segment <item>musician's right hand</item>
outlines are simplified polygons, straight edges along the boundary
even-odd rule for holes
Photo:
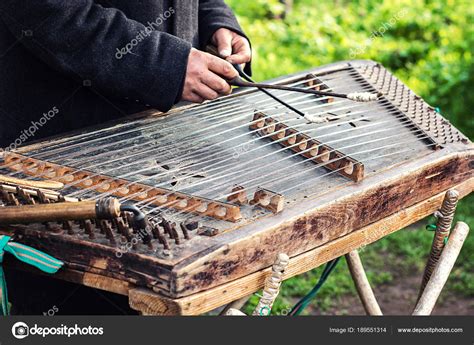
[[[181,100],[201,103],[206,100],[211,100],[223,95],[228,95],[231,91],[231,86],[225,81],[235,78],[238,74],[234,67],[228,62],[222,59],[207,53],[192,48],[189,56],[184,86]]]

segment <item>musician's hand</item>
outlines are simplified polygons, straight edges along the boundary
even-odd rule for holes
[[[216,98],[221,95],[225,95],[231,93],[231,87],[226,81],[237,77],[238,73],[230,63],[222,59],[201,51],[192,48],[189,56],[183,92],[182,96],[182,100],[201,103],[205,100],[211,100]]]
[[[221,57],[225,58],[229,62],[232,64],[243,64],[247,63],[251,61],[251,50],[249,41],[244,37],[231,30],[224,28],[219,28],[214,34],[212,38],[212,43],[216,46]]]

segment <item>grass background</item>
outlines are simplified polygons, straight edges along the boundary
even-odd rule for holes
[[[226,0],[236,13],[245,31],[252,41],[254,52],[253,66],[255,80],[264,80],[336,61],[354,59],[372,59],[381,63],[430,104],[439,108],[441,113],[472,140],[474,136],[474,72],[474,6],[467,0],[407,0],[387,1],[365,0],[353,1],[331,0],[295,0],[292,10],[285,15],[283,5],[277,0]],[[400,231],[364,248],[361,254],[371,285],[392,284],[412,273],[420,277],[430,248],[433,234],[425,230],[425,225],[432,220],[428,219],[411,227]],[[472,300],[474,296],[474,234],[470,233],[442,296],[453,295],[466,297]],[[345,261],[341,260],[307,312],[323,313],[336,306],[339,298],[355,292]],[[273,310],[273,314],[283,314],[315,285],[323,268],[322,267],[284,282],[280,296]],[[463,220],[474,230],[474,194],[459,202],[456,220]],[[254,295],[247,306],[247,312],[257,303],[258,297]]]

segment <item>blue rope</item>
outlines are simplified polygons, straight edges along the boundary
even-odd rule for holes
[[[10,241],[11,237],[10,236],[0,235],[0,304],[2,315],[9,315],[10,313],[8,299],[6,280],[2,265],[3,261],[4,253],[7,252],[14,256],[16,259],[35,267],[46,273],[53,274],[57,272],[64,264],[63,262],[47,254],[28,246]]]

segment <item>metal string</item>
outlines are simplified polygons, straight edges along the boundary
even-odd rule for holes
[[[130,155],[125,158],[130,158],[139,155],[144,152],[145,152],[149,151],[147,147],[146,147],[138,152],[137,152],[130,156]],[[357,106],[364,106],[362,105],[351,106],[353,105],[350,106],[345,108],[333,109],[333,111],[338,111],[343,109],[347,109],[354,108]],[[246,135],[247,134],[242,134],[236,137],[232,137],[224,141],[224,142],[234,140],[239,137]],[[121,157],[120,157],[108,162],[101,162],[101,165],[105,165],[113,161],[121,160],[123,158]],[[102,154],[103,155],[112,155],[114,151],[109,151]],[[325,105],[324,103],[323,105],[319,105],[308,108],[310,109],[315,109]],[[222,134],[224,132],[220,132],[220,133],[209,136],[208,138]],[[168,146],[161,149],[165,152],[168,150]],[[214,144],[210,146],[216,145],[219,145],[223,143],[222,141]],[[90,161],[90,157],[86,157],[82,160]],[[354,113],[347,114],[347,116],[352,116],[356,114],[358,112]],[[193,156],[194,159],[195,157],[195,153],[191,153],[187,156]],[[300,119],[291,119],[286,122],[298,120]],[[187,158],[182,156],[178,159],[181,160],[185,158]],[[246,124],[243,125],[238,127],[245,127],[248,125]],[[231,131],[235,129],[235,127],[228,130],[226,131]],[[80,152],[75,155],[80,155],[84,153]],[[170,164],[173,162],[166,162],[166,164]],[[324,112],[319,113],[324,115]],[[79,163],[76,160],[75,164]],[[87,166],[88,169],[92,166]],[[254,120],[250,123],[255,122]],[[189,139],[187,140],[193,140],[191,139],[193,138]],[[203,162],[198,163],[202,164]],[[36,176],[34,177],[38,177],[40,176]],[[320,126],[318,129],[321,128]]]
[[[83,154],[83,152],[79,152],[74,155],[72,155],[72,157],[65,156],[62,158],[72,158],[75,156]],[[160,128],[157,132],[158,133],[166,130],[166,128],[164,129]],[[104,146],[102,146],[97,147],[97,150],[99,150],[103,149]],[[117,144],[116,142],[105,146],[112,146]],[[70,146],[66,147],[68,148],[64,148],[60,151],[62,151],[66,150],[70,148]],[[116,134],[117,136],[125,134],[122,131],[122,133],[118,133]],[[208,129],[209,128],[205,129],[201,132],[206,132]],[[131,139],[127,139],[124,141],[128,141],[133,140],[133,138]],[[50,149],[47,153],[47,154],[51,154],[51,150]],[[142,131],[144,129],[142,128],[138,130]],[[219,135],[222,133],[218,133],[215,135]],[[105,138],[100,138],[98,139],[102,140]],[[120,148],[116,150],[122,150],[122,148]],[[21,172],[16,172],[18,173],[14,173],[14,174],[18,174]],[[37,156],[29,156],[32,157],[39,157]],[[312,100],[310,100],[310,102],[315,102]],[[246,117],[246,115],[243,115],[243,117]],[[231,129],[227,131],[231,131],[233,129]],[[26,159],[27,158],[23,158],[22,160]],[[17,164],[18,164],[18,162],[14,163]],[[231,122],[233,121],[229,121],[227,122]],[[320,106],[324,106],[324,103],[323,105]],[[110,150],[109,153],[111,153]],[[192,139],[187,139],[190,140]],[[171,146],[173,145],[168,145]]]
[[[303,131],[299,131],[302,133],[306,133],[319,130],[324,127],[327,128],[339,125],[341,123],[335,123],[329,125]],[[131,172],[131,173],[120,176],[122,178],[139,173],[150,169],[148,167],[143,169],[136,171]],[[189,169],[191,166],[201,165],[211,161],[209,158],[207,161],[202,161],[195,164],[190,165],[185,167]],[[161,175],[166,174],[173,173],[171,172],[179,171],[179,169],[175,170],[170,170],[163,173]],[[159,177],[160,175],[158,174],[147,178],[143,180]],[[180,161],[188,157],[182,156],[175,160]],[[194,152],[188,155],[192,157],[196,157],[196,153]],[[257,138],[250,141],[250,142],[262,139],[262,136]],[[170,160],[172,161],[167,161],[162,164],[170,164],[174,161]],[[345,123],[352,122],[356,122],[356,120],[352,120],[344,122]],[[297,126],[291,127],[294,128],[305,125],[306,124],[302,124]],[[257,132],[262,129],[256,129],[251,132]],[[213,155],[215,156],[219,155],[223,152],[219,152]],[[138,161],[130,165],[141,163],[141,161]],[[273,144],[271,142],[261,147]],[[231,148],[223,151],[230,151],[233,149]],[[331,135],[335,133],[330,133],[323,136]],[[96,185],[95,188],[101,187],[100,185]],[[74,183],[77,184],[81,182],[81,180]],[[113,168],[109,170],[114,170],[117,168]],[[224,163],[222,161],[217,163]],[[361,121],[365,119],[359,119]],[[348,130],[354,130],[352,128]],[[249,135],[247,133],[243,135]],[[136,184],[139,181],[135,181]],[[81,193],[79,191],[75,193]],[[225,161],[232,159],[230,158]],[[265,128],[269,126],[263,127]],[[85,180],[89,178],[85,178]],[[71,186],[72,184],[68,185]],[[99,175],[101,174],[96,174]]]
[[[351,145],[341,148],[342,149],[347,148],[364,145],[371,142],[381,141],[387,138],[379,138],[379,139],[356,144],[357,145]],[[313,159],[321,156],[322,154],[311,158],[307,158],[295,164],[289,166],[279,170],[283,170],[287,169],[292,168],[296,165],[301,164],[308,160],[313,160]],[[286,160],[303,153],[307,152],[311,150],[311,148],[284,158],[276,162],[278,162]],[[194,187],[201,184],[207,183],[211,180],[207,179],[208,180],[199,182],[180,190],[180,192],[188,188]],[[131,198],[137,195],[143,194],[149,190],[145,190],[138,193],[124,197],[120,200],[126,200]],[[242,175],[242,170],[236,172],[215,178],[213,179],[220,179],[238,173],[240,178]],[[263,178],[267,176],[271,176],[273,174],[271,173],[263,176],[260,176],[255,180]],[[220,188],[223,184],[214,186],[214,190]],[[252,167],[243,170],[251,171],[256,170]],[[321,165],[326,165],[332,162],[325,162]],[[231,185],[227,180],[224,184]],[[257,167],[257,171],[262,168],[263,167]],[[393,137],[400,137],[398,134]],[[278,150],[281,151],[285,149],[285,148]],[[254,180],[249,180],[251,181],[246,181],[247,183]],[[255,160],[261,159],[259,158],[253,159]],[[112,193],[109,190],[108,194]],[[333,150],[328,152],[335,151]],[[274,153],[267,155],[268,156]],[[299,144],[295,144],[294,146]]]
[[[102,137],[95,139],[87,141],[89,145],[94,142],[99,141],[107,140],[113,137],[122,135],[138,131],[142,131],[150,127],[151,128],[158,122],[165,117],[161,117],[159,118],[153,118],[150,125],[145,127],[141,127],[123,132],[120,132],[110,136]],[[222,118],[226,119],[235,112],[236,108],[230,108],[231,113],[224,113],[220,112],[215,115],[211,116],[213,113],[205,108],[206,113],[205,120],[209,121],[218,118]],[[194,110],[197,106],[182,111],[183,115],[191,116],[193,120],[197,120],[199,117]],[[58,153],[57,149],[52,151],[50,147],[47,152],[43,154],[29,156],[32,157],[39,158],[43,158],[50,157],[50,154],[54,153]],[[173,121],[179,124],[178,128],[188,126],[190,122],[186,122],[181,118],[174,116]],[[69,143],[65,147],[61,148],[61,152],[65,150],[80,146],[83,142],[76,144],[71,144],[70,141],[73,138],[69,138]],[[255,105],[261,103],[271,102],[275,106],[283,107],[277,103],[272,99],[264,99],[254,104]],[[159,128],[158,132],[168,131],[171,132],[175,131],[177,128],[168,126],[165,128]],[[281,97],[294,94],[295,93],[287,92],[279,96]],[[250,104],[244,104],[241,110],[245,109]],[[96,134],[93,132],[85,135],[92,136]],[[320,97],[319,100],[325,99],[328,97]],[[248,97],[243,99],[246,100],[251,97]],[[111,129],[115,129],[115,127],[111,127]],[[229,111],[229,108],[224,110]],[[241,102],[240,98],[238,102]],[[63,145],[61,143],[57,145]]]
[[[312,147],[297,153],[293,153],[286,157],[277,161],[274,161],[263,166],[259,166],[256,170],[253,166],[246,169],[234,170],[243,165],[247,165],[251,163],[276,154],[280,152],[288,150],[301,144],[298,143],[295,143],[295,144],[281,148],[273,152],[262,157],[258,157],[236,166],[226,165],[231,168],[219,172],[220,175],[210,179],[207,179],[196,184],[189,185],[182,189],[180,189],[180,192],[198,185],[207,183],[224,178],[228,178],[233,175],[238,175],[239,179],[247,174],[242,175],[243,171],[248,171],[252,172],[269,166],[282,161],[295,157],[312,150]],[[324,144],[332,144],[336,142],[362,137],[376,133],[377,132],[368,132],[361,135],[353,136],[326,142]],[[338,133],[345,133],[362,129],[366,129],[367,126],[341,131]],[[277,141],[273,141],[266,144],[269,145],[279,142],[285,141],[287,139],[292,136],[288,136]],[[395,127],[387,128],[377,131],[380,132],[390,131],[391,129],[399,127],[398,123]],[[348,148],[355,146],[364,145],[370,142],[364,142],[358,144],[341,148],[341,149]],[[123,200],[130,199],[134,196],[133,194],[120,199]],[[164,182],[154,186],[158,187],[168,184]],[[221,175],[225,172],[230,170],[234,171],[229,174]],[[318,155],[310,159],[319,158],[322,155]],[[226,184],[229,185],[233,185],[227,179]],[[152,177],[148,177],[142,181],[154,178]],[[114,192],[109,190],[108,195]],[[180,179],[186,181],[187,177]],[[266,177],[267,175],[263,176],[259,176],[259,178]],[[141,194],[146,191],[143,191],[136,194]],[[388,138],[381,138],[380,140],[384,140]],[[330,152],[336,151],[334,150],[327,151]],[[178,178],[176,182],[180,181]],[[250,153],[249,151],[244,154]],[[213,170],[219,170],[218,168]],[[273,133],[269,135],[276,134]],[[394,136],[395,138],[398,134]]]
[[[304,169],[292,175],[282,179],[278,179],[277,184],[290,178],[294,178],[295,176],[299,176],[313,170],[324,166],[330,163],[332,163],[344,158],[335,159],[334,160],[318,164],[306,169]],[[373,149],[360,151],[351,155],[358,155],[383,149],[384,148],[393,147],[397,146],[401,144],[405,144],[416,141],[429,137],[425,135],[422,135],[413,140],[400,143],[391,144],[378,147]],[[172,204],[170,204],[153,208],[151,210],[147,210],[147,212],[151,213],[159,211],[163,209],[169,208]],[[323,175],[313,177],[312,180],[313,181],[337,172],[345,168],[340,168]],[[216,198],[211,198],[214,200],[225,200],[229,196],[236,194],[231,192],[230,194],[222,195]],[[300,185],[308,182],[308,180],[285,190],[280,193],[283,193],[291,189],[298,188]],[[294,168],[295,165],[301,164],[305,161],[311,159],[307,158],[303,161],[299,162],[288,167],[283,169]],[[150,203],[144,205],[142,201],[136,205],[140,208],[143,209],[149,205]],[[179,212],[173,215],[179,215],[187,210],[182,210]],[[252,189],[253,187],[244,186],[247,189]],[[266,183],[265,186],[267,187],[273,185]],[[386,155],[378,156],[375,158],[380,158]],[[395,154],[396,153],[391,153],[387,155]],[[365,161],[371,160],[370,158]],[[432,144],[427,146],[434,145]]]

